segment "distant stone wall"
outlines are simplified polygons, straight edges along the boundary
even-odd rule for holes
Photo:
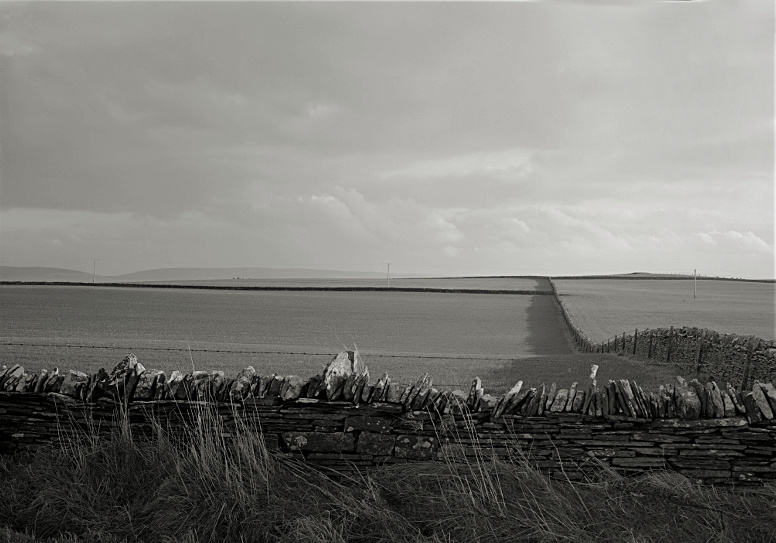
[[[153,435],[155,424],[174,434],[194,423],[203,408],[217,411],[222,438],[229,439],[240,431],[260,432],[269,450],[339,473],[372,468],[387,463],[522,457],[549,474],[580,480],[604,466],[626,474],[669,468],[704,483],[750,485],[776,480],[776,386],[755,382],[751,390],[741,393],[729,386],[682,380],[648,391],[628,379],[597,385],[594,366],[588,385],[523,387],[521,380],[503,397],[487,395],[477,377],[468,392],[435,389],[428,374],[410,384],[393,383],[386,374],[374,383],[356,351],[338,354],[321,374],[305,379],[296,376],[260,375],[248,367],[234,378],[225,378],[222,372],[173,373],[169,378],[161,371],[147,370],[130,354],[109,374],[103,370],[91,376],[75,371],[28,374],[19,366],[0,369],[0,453],[34,450],[74,431],[110,432],[124,415],[135,435]]]
[[[749,389],[754,381],[768,382],[776,380],[776,340],[765,340],[752,336],[743,336],[732,334],[721,334],[712,330],[687,327],[646,329],[624,332],[604,342],[595,343],[580,329],[570,316],[552,280],[552,289],[559,303],[565,321],[577,345],[586,352],[601,352],[624,353],[640,359],[671,363],[685,371],[703,373],[720,382],[728,382],[741,389]]]

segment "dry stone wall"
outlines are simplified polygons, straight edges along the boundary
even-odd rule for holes
[[[729,385],[681,380],[647,391],[632,381],[620,380],[598,385],[593,366],[589,384],[523,386],[521,380],[504,396],[487,395],[478,377],[467,391],[437,390],[428,374],[409,384],[393,383],[386,374],[374,382],[357,352],[339,353],[321,374],[304,379],[297,376],[261,375],[248,367],[232,379],[217,371],[167,375],[157,370],[147,370],[130,354],[109,373],[102,370],[90,376],[78,371],[27,373],[19,366],[0,369],[0,453],[33,451],[73,432],[111,432],[124,416],[135,435],[152,435],[160,427],[175,435],[196,422],[204,409],[216,412],[220,436],[228,440],[241,431],[259,432],[270,450],[340,474],[390,463],[439,460],[460,461],[497,457],[507,459],[523,458],[551,474],[580,480],[604,466],[626,474],[670,468],[704,483],[750,485],[776,480],[776,388],[770,383],[757,382],[743,394]]]
[[[626,331],[604,342],[595,343],[579,328],[570,316],[552,281],[549,281],[561,308],[562,314],[574,340],[584,352],[598,352],[624,353],[644,360],[671,363],[685,371],[709,375],[713,379],[732,384],[740,389],[749,389],[754,381],[768,382],[776,380],[776,340],[766,340],[752,336],[743,336],[732,334],[721,334],[712,330],[692,327],[647,329]]]

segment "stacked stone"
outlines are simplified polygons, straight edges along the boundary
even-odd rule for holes
[[[486,393],[479,378],[474,379],[468,391],[438,391],[427,374],[414,382],[400,386],[385,375],[372,384],[357,351],[339,353],[321,374],[305,380],[295,376],[259,375],[249,367],[230,380],[220,372],[173,373],[167,380],[161,372],[144,369],[132,355],[127,357],[109,374],[103,371],[90,377],[75,371],[63,376],[57,390],[44,393],[55,372],[37,374],[37,382],[17,366],[0,371],[0,382],[9,392],[0,392],[0,452],[34,448],[60,436],[62,431],[110,431],[117,423],[117,407],[124,405],[134,433],[153,435],[156,423],[180,436],[198,422],[202,409],[217,410],[217,437],[227,440],[246,429],[261,433],[268,449],[341,474],[386,463],[422,460],[476,460],[491,457],[508,459],[523,458],[548,473],[579,480],[601,463],[626,474],[666,467],[707,483],[756,484],[776,478],[776,389],[772,384],[755,382],[752,390],[740,394],[730,386],[681,380],[647,393],[634,381],[619,380],[597,385],[595,367],[588,385],[524,387],[521,380],[500,398]]]
[[[260,375],[251,367],[245,368],[234,378],[226,378],[222,371],[196,371],[185,375],[175,370],[169,378],[160,370],[146,370],[131,353],[108,374],[103,368],[91,376],[75,370],[60,374],[58,369],[31,374],[18,365],[0,368],[0,391],[56,393],[89,403],[105,399],[122,403],[170,400],[279,405],[289,402],[348,402],[352,404],[400,404],[406,412],[427,410],[442,414],[479,413],[488,412],[493,419],[508,415],[531,417],[554,413],[573,413],[599,418],[621,415],[637,419],[665,419],[676,418],[688,420],[745,416],[751,423],[773,419],[776,408],[776,390],[772,384],[755,381],[751,390],[741,393],[729,384],[720,386],[714,381],[703,383],[677,378],[677,383],[662,385],[656,390],[646,391],[633,380],[612,380],[599,388],[594,379],[586,387],[574,382],[566,389],[555,384],[526,388],[521,380],[503,396],[497,397],[485,393],[480,378],[475,378],[468,393],[435,389],[428,373],[413,383],[403,385],[393,381],[385,374],[373,384],[357,350],[336,355],[322,373],[307,379],[292,375]]]

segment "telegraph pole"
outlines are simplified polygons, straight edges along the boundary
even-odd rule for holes
[[[93,284],[95,284],[96,270],[96,263],[98,259],[94,258],[96,259],[93,259]]]
[[[386,276],[387,280],[387,285],[389,289],[390,287],[390,263],[387,263],[387,272]]]
[[[696,298],[697,292],[697,269],[694,269],[694,273],[693,277],[694,281],[694,298]]]

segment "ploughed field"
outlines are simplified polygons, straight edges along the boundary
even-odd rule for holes
[[[102,367],[109,371],[129,352],[134,353],[145,367],[170,371],[223,370],[229,377],[251,364],[259,373],[310,376],[320,372],[335,353],[357,346],[375,381],[384,371],[394,380],[409,382],[428,372],[436,387],[467,390],[474,376],[481,377],[488,393],[503,393],[519,379],[530,387],[555,381],[567,386],[574,381],[585,382],[592,364],[599,364],[599,379],[629,378],[643,385],[666,383],[677,373],[673,367],[629,361],[613,355],[577,353],[573,347],[553,295],[375,291],[250,291],[128,287],[0,285],[0,290],[0,365],[22,364],[28,371],[55,367],[93,372]],[[437,288],[503,290],[509,278],[450,280]],[[548,291],[549,284],[544,280],[519,279],[516,290]]]
[[[558,293],[572,320],[594,342],[606,341],[616,334],[631,333],[636,329],[685,326],[711,329],[724,334],[752,335],[765,339],[776,338],[776,283],[703,279],[697,281],[697,297],[693,298],[693,281],[689,279],[658,280],[654,279],[554,279]]]
[[[358,347],[373,373],[387,371],[395,377],[416,378],[427,370],[440,385],[470,380],[476,372],[503,365],[505,361],[534,354],[528,341],[528,312],[533,296],[513,295],[386,292],[250,291],[49,286],[1,286],[0,297],[0,363],[22,363],[28,370],[40,367],[93,371],[101,367],[111,368],[128,352],[134,352],[145,366],[166,370],[219,369],[230,375],[251,364],[259,371],[309,376],[318,372],[338,351]]]

